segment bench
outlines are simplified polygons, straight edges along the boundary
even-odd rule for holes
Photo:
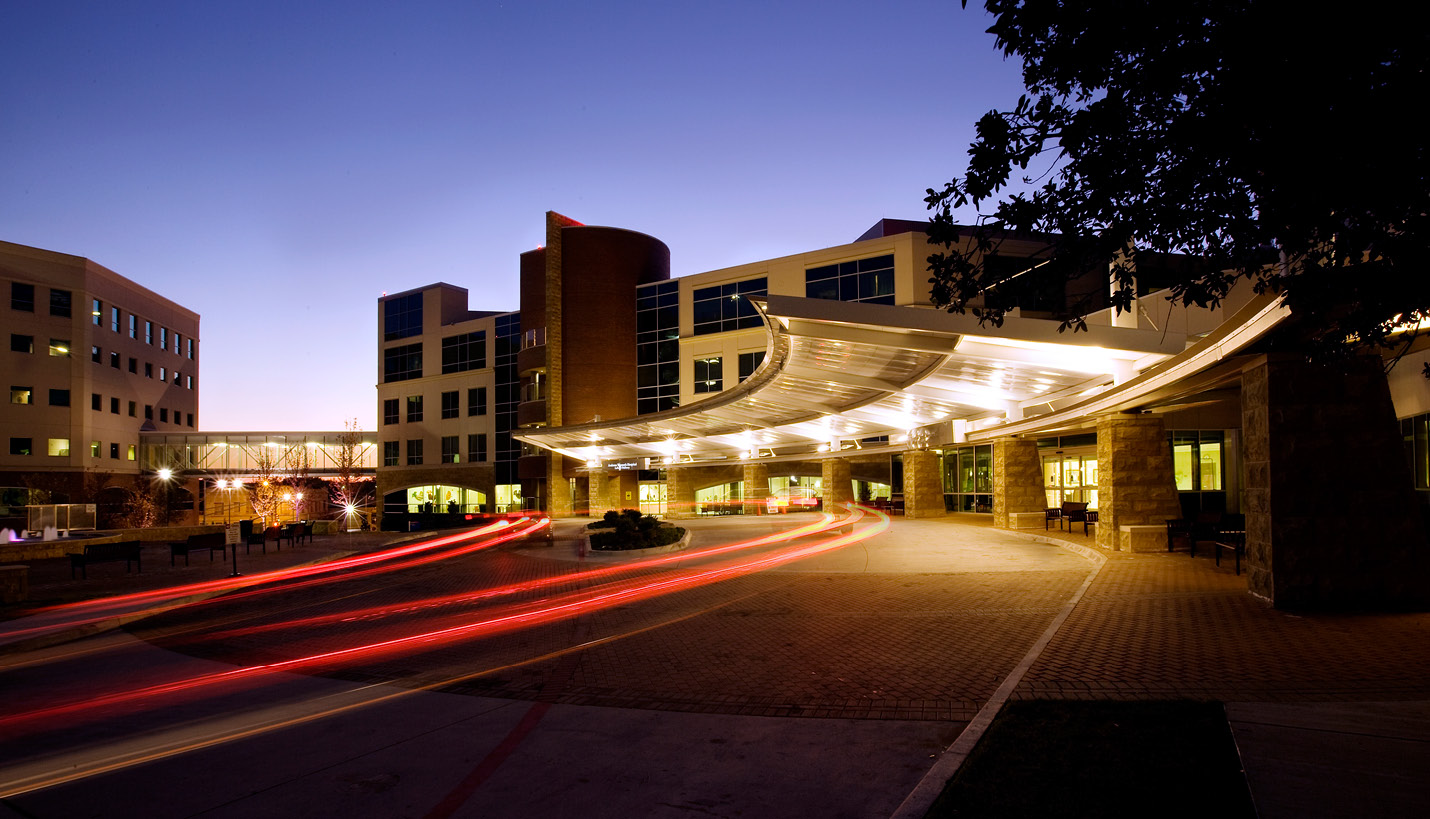
[[[281,549],[281,545],[276,544],[278,527],[270,527],[244,534],[245,554],[250,554],[252,545],[259,545],[262,549],[263,553],[266,554],[266,544],[269,538],[274,538],[277,548]]]
[[[106,543],[86,544],[81,553],[68,553],[71,563],[71,575],[74,580],[74,570],[78,567],[81,571],[81,577],[87,579],[86,566],[91,563],[116,562],[123,559],[126,563],[126,573],[130,570],[131,561],[142,574],[141,554],[143,545],[139,540]]]
[[[296,547],[298,540],[302,534],[302,523],[282,524],[278,529],[276,539],[279,544],[280,549],[283,540],[288,540],[291,546]]]
[[[1088,506],[1088,502],[1077,502],[1065,501],[1058,507],[1053,507],[1045,509],[1045,530],[1048,529],[1052,520],[1058,520],[1060,529],[1062,529],[1065,520],[1068,524],[1068,531],[1071,531],[1071,524],[1085,521]]]
[[[310,544],[313,538],[313,527],[314,525],[312,521],[305,521],[300,523],[296,535],[298,542],[301,543],[305,540]]]
[[[1084,535],[1088,535],[1089,527],[1098,523],[1099,514],[1098,510],[1094,510],[1088,509],[1083,514]],[[1069,529],[1071,528],[1071,524],[1069,524]]]
[[[210,561],[213,561],[213,551],[217,550],[226,554],[227,547],[224,532],[211,533],[190,535],[185,542],[173,542],[169,543],[171,554],[171,567],[175,562],[175,558],[181,554],[185,557],[186,565],[189,565],[189,553],[198,550],[208,550],[210,555]]]

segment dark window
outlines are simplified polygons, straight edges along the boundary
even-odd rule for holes
[[[693,292],[694,335],[700,335],[761,326],[759,315],[747,297],[766,294],[767,290],[767,278],[754,279],[698,289]]]
[[[92,410],[97,411],[102,411],[102,396],[99,394],[92,394]]]
[[[384,441],[383,466],[388,467],[399,465],[400,457],[400,441]]]
[[[694,359],[694,369],[693,392],[697,394],[721,392],[723,388],[723,360],[719,357],[710,357]]]
[[[159,411],[159,419],[161,423],[168,423],[168,409],[161,407]]]
[[[486,364],[485,357],[485,335],[484,330],[445,338],[442,342],[442,374],[453,373],[485,368]]]
[[[111,414],[120,414],[120,400],[116,397],[110,397],[110,410]]]
[[[12,282],[11,289],[11,309],[34,313],[35,305],[35,294],[34,285]],[[22,439],[27,441],[30,439]]]
[[[422,377],[422,343],[417,343],[390,348],[384,350],[384,382],[394,382],[415,379]]]
[[[400,399],[385,399],[383,403],[383,412],[384,424],[396,424],[400,422]]]
[[[10,449],[9,451],[11,455],[25,455],[27,456],[32,454],[32,438],[26,437],[10,437]]]
[[[419,439],[407,440],[407,465],[421,465],[423,462],[423,440]]]
[[[119,352],[111,352],[109,358],[109,363],[112,368],[120,369],[120,364],[121,358]]]
[[[72,292],[66,290],[50,289],[50,316],[68,317],[72,317]]]
[[[153,366],[151,362],[145,362],[144,367],[144,374],[146,378],[153,378]]]
[[[70,406],[70,391],[66,389],[49,389],[49,406],[62,406],[66,407]]]
[[[178,387],[181,383],[182,378],[180,373],[174,370],[173,375],[172,384]]]
[[[460,462],[459,441],[458,436],[443,436],[441,439],[442,452],[441,457],[441,462],[445,464]]]
[[[467,412],[469,416],[485,416],[487,413],[487,391],[486,387],[480,387],[476,388],[469,388],[467,392],[468,408]]]
[[[119,443],[110,443],[110,457],[113,459],[120,459],[120,447]]]
[[[894,305],[894,255],[886,255],[814,268],[806,269],[806,297],[833,300],[887,304]]]
[[[127,407],[128,411],[127,413],[129,417],[136,417],[137,405],[136,401],[129,401]]]
[[[102,363],[102,351],[100,347],[96,345],[92,345],[91,352],[91,360],[95,363]]]
[[[441,393],[441,419],[458,418],[460,415],[459,391],[449,391]]]
[[[186,413],[186,426],[190,428],[194,428],[194,417],[192,413]]]
[[[636,289],[637,324],[637,409],[640,415],[670,409],[679,405],[680,384],[679,373],[679,285],[677,281],[666,281],[641,286]]]
[[[154,414],[152,405],[145,405],[144,412],[144,417],[148,420],[153,420]]]
[[[11,334],[11,350],[15,352],[28,353],[33,353],[34,341],[33,336],[16,334]]]
[[[481,463],[487,461],[487,435],[484,433],[480,434],[468,434],[468,461],[474,463]]]
[[[762,350],[757,352],[742,353],[739,355],[738,366],[739,370],[738,381],[742,382],[751,376],[763,361],[766,352]]]
[[[137,367],[138,363],[136,358],[130,357],[128,360],[128,370],[130,373],[137,374]]]
[[[418,335],[422,333],[423,313],[421,292],[410,295],[390,298],[384,302],[384,341],[391,341]]]
[[[103,310],[101,300],[97,299],[92,299],[92,321],[95,326],[102,326],[103,320]]]
[[[423,420],[423,395],[407,396],[406,422],[419,422]]]

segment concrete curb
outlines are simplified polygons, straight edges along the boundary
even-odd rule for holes
[[[685,534],[679,541],[663,546],[632,550],[596,550],[591,547],[590,534],[583,530],[579,556],[585,558],[613,559],[647,557],[687,549],[692,539],[692,530],[688,527],[684,527]]]

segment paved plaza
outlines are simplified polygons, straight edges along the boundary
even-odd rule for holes
[[[1341,815],[1398,815],[1430,797],[1430,671],[1430,613],[1284,613],[1251,596],[1228,562],[1216,567],[1208,553],[1107,554],[1078,533],[997,531],[983,517],[894,521],[888,531],[851,546],[767,570],[480,640],[357,664],[317,676],[294,675],[260,702],[238,694],[222,716],[242,738],[5,799],[0,816],[66,816],[101,793],[140,793],[167,781],[165,808],[147,815],[521,816],[580,815],[885,816],[918,814],[949,773],[949,746],[1005,699],[1217,700],[1225,703],[1260,816]],[[25,686],[64,685],[86,645],[114,649],[114,673],[141,668],[225,668],[301,655],[372,625],[353,617],[279,644],[262,627],[297,615],[318,618],[340,605],[296,593],[267,600],[263,607],[198,623],[183,607],[77,642],[24,652],[2,642],[28,620],[0,622],[0,675]],[[391,610],[474,587],[562,578],[529,598],[586,588],[583,575],[620,559],[579,553],[579,521],[558,521],[554,540],[509,545],[402,572],[401,581],[353,588],[340,603]],[[35,568],[35,596],[115,593],[141,583],[189,582],[212,566],[130,575],[102,569],[73,585],[43,564]],[[677,568],[698,570],[702,547],[760,537],[790,525],[784,517],[734,517],[691,521],[692,542]],[[51,736],[33,757],[0,743],[7,783],[80,753]],[[251,562],[290,565],[378,547],[384,537],[338,538]],[[154,743],[192,741],[196,714],[182,710],[147,727]],[[305,704],[321,700],[353,706],[337,716],[311,720]]]

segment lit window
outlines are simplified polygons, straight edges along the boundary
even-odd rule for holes
[[[136,461],[137,447],[134,443],[127,446],[127,461]]]
[[[70,344],[69,340],[59,339],[51,339],[49,345],[49,355],[56,357],[68,357],[70,353]]]
[[[96,326],[102,326],[103,320],[103,310],[101,300],[97,299],[92,299],[92,323]]]
[[[48,455],[55,457],[68,457],[70,453],[70,443],[68,438],[50,438],[48,441]]]
[[[31,387],[23,386],[11,386],[10,391],[10,399],[12,404],[33,404],[33,392]]]
[[[102,442],[96,440],[91,442],[90,453],[91,451],[91,457],[98,458],[102,457]]]
[[[716,393],[723,390],[723,361],[721,357],[711,357],[694,359],[694,369],[693,392],[697,394],[708,393]]]

